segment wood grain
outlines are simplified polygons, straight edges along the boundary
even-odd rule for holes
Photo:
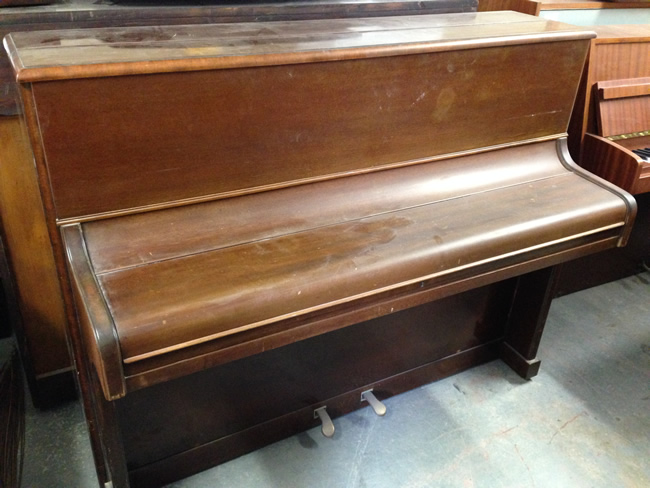
[[[200,253],[189,252],[184,256],[97,274],[114,317],[125,362],[135,361],[317,310],[333,307],[371,295],[452,273],[482,263],[498,260],[513,253],[521,254],[524,260],[527,250],[609,227],[623,225],[626,209],[622,200],[613,196],[607,204],[600,189],[569,173],[513,186],[465,197],[460,189],[454,199],[384,212],[359,202],[368,213],[345,222],[314,227],[309,220],[295,222],[290,213],[285,217],[293,227],[272,238],[251,236],[239,241],[234,228],[232,242]],[[325,210],[320,204],[320,188],[314,187],[309,198],[301,198],[301,207]],[[156,253],[156,242],[147,241],[137,254]],[[563,201],[574,193],[575,207],[565,208]],[[359,190],[352,188],[346,201],[363,196]],[[241,215],[258,216],[242,206]],[[340,213],[335,210],[331,218],[340,221]],[[400,180],[399,169],[389,179]],[[286,221],[278,219],[277,226],[284,229]],[[96,251],[91,245],[89,252],[92,260]],[[389,198],[389,185],[383,193]],[[187,282],[196,283],[190,290]]]
[[[68,369],[72,366],[67,354],[66,331],[66,321],[57,272],[48,233],[29,141],[19,118],[15,117],[0,117],[0,146],[2,150],[0,157],[0,211],[2,215],[3,235],[20,311],[21,329],[26,339],[22,353],[24,358],[29,358],[34,381],[41,376],[55,371]]]
[[[236,24],[212,26],[180,26],[131,29],[126,37],[120,29],[109,29],[89,31],[15,33],[8,36],[5,42],[18,79],[24,82],[104,76],[115,76],[139,73],[174,72],[326,61],[359,58],[362,49],[364,58],[504,45],[506,38],[517,39],[521,42],[537,44],[547,39],[559,41],[593,37],[588,31],[580,32],[565,24],[545,21],[513,12],[504,14],[488,12],[475,14],[458,14],[447,16],[443,22],[436,16],[391,17],[352,23],[349,19],[334,19],[325,24],[319,21],[281,22],[262,24]]]
[[[33,89],[41,125],[42,140],[47,148],[47,163],[58,219],[72,219],[157,205],[173,205],[189,198],[213,199],[408,164],[449,153],[557,135],[566,131],[578,77],[576,67],[581,65],[586,42],[550,42],[531,49],[520,45],[485,49],[321,63],[153,75],[145,86],[137,76],[59,81],[35,84]],[[493,59],[503,59],[527,69],[504,72]],[[567,59],[548,70],[546,59]],[[489,111],[491,124],[477,123]],[[102,188],[102,197],[98,199],[95,184]],[[410,79],[405,87],[400,81]]]
[[[536,350],[547,309],[550,266],[622,243],[635,213],[634,201],[625,193],[575,167],[567,158],[563,137],[591,33],[510,13],[432,19],[383,19],[387,34],[367,20],[264,26],[241,25],[224,28],[223,53],[202,51],[215,27],[179,29],[177,39],[164,37],[169,28],[12,36],[12,58],[19,74],[48,226],[67,301],[78,301],[71,327],[100,479],[122,488],[137,482],[156,485],[175,473],[187,474],[228,453],[242,453],[261,424],[271,429],[254,442],[263,443],[305,425],[303,415],[325,400],[345,412],[357,407],[359,388],[370,385],[391,394],[495,356],[512,310],[509,350],[529,365],[537,365]],[[314,389],[313,368],[332,367]],[[281,390],[277,403],[258,392]],[[370,353],[358,352],[363,340],[372,345]],[[65,234],[68,256],[64,256],[59,229]],[[536,317],[518,320],[531,306]],[[84,64],[95,49],[97,63]],[[71,280],[61,265],[68,259]],[[488,18],[504,20],[480,26]]]
[[[70,271],[73,278],[72,285],[75,302],[80,307],[84,307],[78,310],[79,323],[86,350],[95,369],[96,374],[106,400],[110,401],[123,396],[126,392],[124,376],[122,369],[122,353],[119,346],[119,341],[111,313],[106,303],[92,270],[83,241],[81,228],[77,225],[62,228],[62,232],[68,256]]]
[[[493,189],[496,182],[503,187],[515,184],[524,179],[535,181],[565,174],[565,169],[555,161],[555,140],[542,143],[530,144],[514,149],[496,151],[438,161],[434,164],[409,166],[397,171],[383,171],[255,194],[248,196],[131,215],[120,218],[91,221],[84,224],[84,236],[92,253],[92,266],[96,273],[101,274],[172,259],[176,259],[216,249],[293,233],[309,228],[315,228],[347,222],[370,216],[433,203]],[[151,235],[158,235],[155,246],[151,245]],[[317,205],[314,201],[314,192],[318,192]]]
[[[644,161],[630,150],[617,143],[593,134],[586,134],[584,144],[583,166],[590,171],[633,194],[637,194],[650,191],[650,163]],[[642,147],[642,142],[638,141],[638,147]]]
[[[92,0],[67,0],[40,7],[3,9],[0,18],[0,39],[12,32],[31,32],[39,30],[54,30],[107,27],[112,26],[180,25],[213,23],[258,22],[327,18],[345,18],[471,12],[476,11],[476,0],[382,0],[362,1],[320,0],[277,2],[166,2],[164,6],[149,2],[132,2],[127,5],[120,1],[104,0],[100,2]],[[18,113],[18,107],[12,93],[15,78],[4,50],[0,50],[0,114],[13,115]]]
[[[650,25],[607,25],[592,27],[597,34],[597,38],[592,40],[590,50],[576,103],[571,120],[570,141],[571,154],[577,162],[582,162],[581,149],[584,135],[588,132],[593,134],[597,133],[596,109],[593,88],[596,83],[602,81],[650,77]]]
[[[536,16],[538,17],[542,3],[540,1],[532,0],[479,0],[478,7],[478,12],[497,11],[510,10]]]
[[[650,93],[646,96],[635,96],[620,98],[613,100],[600,101],[598,115],[598,133],[606,137],[618,135],[627,134],[649,130],[650,124]]]
[[[644,78],[635,78],[627,80],[620,80],[602,81],[597,83],[597,91],[601,100],[608,100],[617,98],[634,97],[650,95],[650,77]],[[650,120],[646,118],[645,120]]]

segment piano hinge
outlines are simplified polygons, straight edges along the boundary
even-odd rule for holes
[[[646,130],[646,131],[637,132],[619,135],[611,136],[607,137],[608,140],[614,141],[623,139],[638,138],[636,137],[650,136],[650,130]]]

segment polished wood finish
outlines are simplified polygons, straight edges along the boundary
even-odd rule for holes
[[[228,202],[217,201],[203,209],[191,209],[193,226],[184,215],[184,208],[135,216],[127,223],[133,232],[121,232],[119,220],[106,232],[102,221],[84,225],[85,247],[77,226],[66,228],[65,235],[71,257],[86,248],[96,276],[95,295],[103,293],[112,314],[96,309],[105,318],[92,320],[98,341],[104,329],[110,338],[114,326],[125,366],[208,342],[216,344],[212,357],[219,355],[219,339],[257,329],[254,334],[265,339],[267,325],[276,324],[278,328],[304,328],[324,313],[338,316],[338,328],[353,323],[341,316],[341,312],[379,303],[394,306],[392,300],[415,290],[435,289],[472,269],[512,266],[526,262],[540,247],[549,256],[568,242],[623,225],[627,209],[623,201],[615,198],[605,206],[600,189],[557,166],[546,170],[556,174],[474,197],[476,188],[457,190],[452,201],[434,191],[440,176],[434,163],[431,168],[423,165],[360,177],[341,179],[319,185],[253,195]],[[204,234],[196,227],[220,220],[219,215],[237,215],[243,234],[239,235],[235,225],[226,237]],[[493,167],[492,186],[499,175],[516,171],[524,150],[504,150],[493,155],[502,165]],[[151,243],[150,235],[166,235],[169,224],[181,223],[168,242]],[[547,142],[544,149],[528,148],[531,154],[556,156],[555,142]],[[400,185],[406,189],[421,186],[422,193],[401,199]],[[107,377],[103,362],[115,363],[110,354],[96,365],[101,377]],[[532,200],[536,203],[518,214],[507,210]],[[124,394],[123,388],[105,390],[108,398]],[[577,208],[564,209],[566,199],[572,194]],[[351,196],[357,194],[356,210],[347,209]],[[129,266],[113,257],[114,252],[132,262]],[[124,249],[120,242],[134,235],[135,239]],[[432,237],[442,248],[433,247],[423,235]],[[79,281],[85,280],[82,269],[74,271]],[[364,187],[374,188],[365,200]],[[471,182],[471,164],[464,174]],[[296,253],[300,249],[313,249],[309,254]],[[394,189],[399,200],[388,199]],[[182,371],[188,372],[188,361],[183,361]],[[468,215],[473,225],[458,217]],[[122,371],[119,362],[110,371]],[[89,290],[84,304],[91,303]],[[197,283],[188,290],[186,282]],[[157,361],[155,371],[164,367]],[[161,217],[165,225],[156,225]]]
[[[583,145],[583,166],[590,171],[634,194],[650,191],[650,163],[634,153],[632,149],[642,149],[650,146],[650,77],[629,79],[602,81],[595,85],[594,94],[597,111],[597,135],[586,133]]]
[[[650,5],[646,0],[635,1],[625,0],[620,1],[616,0],[601,1],[597,0],[541,0],[541,10],[567,10],[602,9],[614,9],[637,8],[648,8]]]
[[[371,20],[229,25],[171,28],[12,34],[7,42],[21,88],[50,235],[60,271],[67,262],[70,279],[62,281],[69,310],[77,311],[71,330],[100,481],[118,486],[158,486],[314,424],[313,410],[326,404],[334,416],[359,408],[362,389],[375,388],[382,398],[499,356],[528,378],[538,369],[537,348],[552,295],[553,265],[626,242],[636,206],[631,196],[577,167],[567,154],[565,132],[590,34],[514,12]]]
[[[125,2],[109,0],[98,2],[94,0],[53,0],[51,5],[3,9],[0,18],[0,39],[12,32],[118,26],[171,25],[241,22],[253,22],[331,18],[343,18],[469,12],[476,11],[477,0],[361,0],[256,1],[200,2],[185,1],[179,2],[164,2],[163,6],[154,2]],[[18,108],[14,94],[12,70],[5,52],[0,52],[0,115],[16,115]]]
[[[539,15],[541,11],[564,10],[578,10],[611,9],[649,8],[650,4],[647,0],[629,1],[624,1],[612,0],[608,1],[590,0],[478,0],[478,11],[496,11],[511,10],[532,15]]]
[[[315,426],[317,421],[313,419],[313,406],[326,405],[332,415],[338,416],[362,407],[360,397],[362,391],[372,387],[377,396],[383,399],[445,376],[451,371],[460,370],[498,357],[497,343],[502,335],[509,303],[516,279],[389,315],[255,356],[246,361],[238,361],[188,377],[182,381],[167,382],[129,394],[117,403],[123,425],[138,425],[152,403],[165,405],[153,416],[149,415],[148,431],[162,430],[166,433],[152,446],[153,437],[133,428],[124,434],[125,447],[132,461],[133,484],[137,486],[159,486],[179,477],[176,470],[187,470],[188,463],[198,470],[236,457],[256,446],[260,446]],[[192,418],[198,414],[207,419],[199,425]],[[190,449],[196,439],[202,439],[200,448]],[[186,409],[188,397],[193,408]],[[282,415],[292,411],[288,419]],[[274,385],[271,392],[266,385]]]
[[[560,176],[480,196],[483,206],[477,205],[477,198],[460,194],[450,201],[418,202],[414,207],[400,208],[386,214],[374,207],[366,215],[315,228],[312,223],[292,226],[283,219],[274,220],[283,231],[276,237],[263,234],[245,239],[234,237],[234,242],[209,248],[199,253],[183,250],[178,257],[141,263],[127,268],[96,271],[99,287],[103,290],[115,321],[124,361],[130,363],[180,348],[266,325],[271,322],[347,303],[355,297],[364,298],[370,293],[379,294],[463,270],[470,266],[518,254],[542,245],[548,246],[588,233],[597,233],[623,224],[626,211],[624,202],[617,199],[604,206],[600,189],[581,179]],[[507,236],[500,233],[504,222],[490,220],[490,216],[534,198],[537,205],[506,221],[511,231]],[[314,186],[311,199],[285,198],[289,202],[301,201],[305,208],[319,205],[327,191]],[[174,329],[152,336],[150,331],[166,320],[177,325]],[[364,177],[343,201],[350,201],[350,194],[363,196],[361,187],[375,182]],[[422,240],[424,234],[444,245],[444,255]],[[574,200],[581,210],[563,208],[563,202],[573,193],[580,195]],[[255,215],[254,219],[265,219],[265,214],[245,208],[241,215]],[[136,253],[157,253],[157,249],[149,242]],[[477,222],[470,228],[458,212],[471,216]],[[91,262],[97,251],[86,241]],[[197,287],[187,290],[185,282],[197,280]],[[313,249],[308,255],[294,253],[296,249]],[[380,268],[369,275],[362,271],[372,266]],[[213,311],[205,302],[207,294],[215,305]],[[293,217],[290,208],[280,207],[289,218]],[[256,283],[249,283],[251,271],[256,274]],[[337,286],[331,284],[331,275],[337,275]],[[399,179],[403,176],[396,171],[390,178]],[[244,218],[243,227],[254,225]],[[220,273],[201,273],[216,268]],[[435,222],[429,221],[432,211],[436,216]],[[383,187],[383,192],[388,195],[390,187]],[[240,297],[244,289],[248,298]],[[549,236],[540,242],[540,235]]]
[[[95,366],[99,381],[105,392],[111,392],[107,399],[112,400],[125,394],[125,384],[122,369],[122,354],[120,350],[113,320],[101,293],[97,288],[96,280],[83,248],[80,235],[68,232],[66,236],[66,246],[69,250],[68,255],[73,281],[72,285],[75,302],[84,310],[79,310],[78,317],[80,329],[85,343],[91,345],[88,351],[91,360]]]
[[[627,80],[619,80],[603,81],[596,84],[595,89],[597,120],[597,134],[606,137],[624,135],[650,130],[650,77]],[[638,147],[644,147],[641,142]]]
[[[650,25],[605,25],[589,27],[597,32],[597,37],[591,41],[590,52],[585,67],[569,129],[569,145],[573,158],[584,165],[581,155],[582,143],[586,133],[597,134],[596,105],[593,91],[596,83],[605,81],[631,79],[650,77]]]
[[[291,35],[297,42],[278,44],[278,34],[256,25],[226,26],[208,36],[202,27],[185,27],[178,37],[145,28],[132,31],[137,38],[151,39],[154,45],[125,43],[110,30],[103,31],[96,65],[75,66],[92,44],[83,31],[64,34],[21,33],[9,38],[22,53],[14,60],[20,80],[55,79],[66,74],[74,79],[35,84],[29,96],[34,96],[40,117],[51,121],[40,132],[48,151],[48,169],[58,219],[77,219],[100,214],[228,196],[401,165],[444,154],[560,134],[566,130],[565,121],[572,107],[576,74],[567,68],[582,61],[585,47],[567,40],[576,36],[570,29],[527,16],[518,22],[507,21],[516,14],[488,14],[450,17],[460,24],[448,35],[436,16],[427,24],[417,16],[408,29],[400,27],[400,18],[365,21],[355,30],[347,30],[351,20],[333,21],[333,33],[344,49],[332,51],[330,40],[318,40],[316,27],[310,22]],[[164,70],[206,69],[201,71],[156,74],[156,83],[145,88],[136,77],[122,76],[140,68],[136,61],[146,55],[158,59],[171,58]],[[559,40],[527,49],[522,46],[497,47],[504,35],[531,37],[538,34]],[[515,63],[529,63],[530,69],[518,73],[500,70],[492,59],[508,56]],[[539,86],[548,96],[512,98],[512,92],[521,86]],[[184,52],[184,29],[197,33],[196,47],[190,47],[190,58],[174,59]],[[488,104],[496,111],[493,125],[476,125],[474,121]],[[572,60],[555,73],[545,68],[544,59],[566,56]],[[61,57],[54,57],[44,40],[54,45],[72,38],[72,47],[62,49]],[[303,111],[303,100],[318,100],[325,111]],[[87,132],[88,141],[71,154],[79,128]],[[97,92],[113,100],[110,113],[100,110]],[[185,110],[168,118],[170,98]],[[101,183],[106,197],[98,199],[90,181]],[[395,89],[404,76],[413,81],[407,89]],[[135,164],[140,171],[127,180],[121,177]],[[262,62],[269,69],[247,68],[242,64]],[[243,39],[230,48],[228,32],[234,30],[232,37]],[[109,72],[116,77],[84,78],[94,71],[98,76]],[[244,33],[255,35],[256,43],[248,46]],[[435,140],[421,137],[422,131],[439,134]],[[323,62],[335,55],[349,60],[342,62]],[[352,59],[364,44],[364,59]],[[147,72],[158,66],[152,62],[140,66]],[[250,117],[251,107],[263,107],[255,117]],[[451,109],[465,103],[470,112]],[[441,56],[429,55],[443,48],[450,48]],[[378,117],[364,115],[370,105]],[[157,120],[156,125],[145,123],[141,117]],[[176,148],[184,146],[183,163]],[[205,53],[201,46],[217,43]],[[280,33],[290,23],[276,25]],[[232,119],[219,117],[223,113],[232,113]],[[435,39],[452,36],[442,44]],[[273,95],[278,92],[287,93],[281,99]],[[245,124],[232,124],[232,120],[245,120]],[[486,47],[476,52],[466,47]],[[331,123],[322,125],[323,114]],[[216,40],[225,28],[224,40]],[[179,124],[188,130],[179,134]],[[310,41],[300,43],[301,35]]]
[[[32,397],[37,405],[42,406],[74,397],[76,392],[65,336],[66,320],[62,308],[63,299],[58,291],[59,274],[51,258],[52,246],[48,239],[40,238],[45,232],[42,222],[42,202],[35,182],[22,183],[33,159],[28,154],[21,160],[10,147],[23,141],[17,139],[0,144],[1,180],[10,186],[19,181],[21,190],[4,193],[18,197],[17,203],[1,197],[1,205],[13,216],[5,221],[4,231],[8,237],[7,253],[18,255],[13,261],[12,272],[7,272],[7,288],[20,290],[21,299],[8,303],[18,309],[11,313],[11,325],[22,339],[20,343],[23,363],[26,367]],[[466,12],[476,10],[476,0],[390,0],[354,1],[322,0],[302,2],[165,2],[163,6],[152,2],[121,2],[85,0],[54,0],[51,5],[3,8],[0,13],[0,38],[11,32],[25,31],[30,32],[66,28],[83,28],[136,25],[204,24],[210,22],[229,22],[327,18],[338,18]],[[0,52],[0,115],[9,117],[5,124],[18,124],[18,97],[13,70],[3,48]],[[24,239],[26,221],[33,223],[35,239]],[[27,255],[32,263],[38,262],[38,270],[24,264],[23,254]],[[7,137],[14,137],[14,131],[7,129]],[[47,305],[40,299],[47,295]],[[7,155],[1,154],[7,146]]]
[[[626,247],[609,249],[599,253],[587,256],[562,264],[559,268],[556,289],[556,296],[562,296],[592,287],[644,272],[643,260],[647,258],[650,247],[650,202],[650,192],[634,195],[638,208],[637,216]]]
[[[12,279],[11,287],[16,299],[17,309],[12,322],[19,338],[19,346],[28,374],[31,391],[39,391],[36,385],[47,381],[53,373],[71,370],[65,336],[66,321],[57,272],[51,247],[32,154],[27,135],[18,117],[0,117],[0,146],[2,150],[0,157],[0,211],[8,264],[10,272],[6,279]],[[47,401],[46,395],[35,394],[33,399],[37,405],[45,405]]]
[[[332,60],[358,59],[362,48],[364,59],[409,54],[465,50],[469,47],[491,47],[504,45],[503,36],[521,36],[525,44],[539,44],[550,35],[557,41],[590,38],[563,24],[510,13],[484,13],[477,15],[456,14],[443,17],[413,16],[406,24],[403,17],[389,17],[373,19],[334,19],[329,21],[330,26],[324,29],[321,21],[303,21],[298,28],[293,22],[229,24],[221,25],[217,30],[210,26],[170,26],[131,28],[126,35],[123,29],[73,30],[62,32],[24,32],[9,36],[5,42],[18,80],[25,82],[127,75],[131,73],[155,73],[311,63]],[[444,32],[450,22],[457,24],[451,32]],[[250,41],[253,35],[257,42]]]
[[[648,199],[638,192],[643,190],[637,186],[641,181],[638,177],[643,167],[639,162],[639,158],[628,151],[621,151],[614,147],[614,143],[598,139],[597,98],[594,92],[596,83],[632,79],[646,78],[650,76],[650,25],[601,25],[591,27],[597,32],[598,38],[592,40],[590,50],[571,121],[569,132],[569,146],[573,157],[583,166],[636,193],[636,197],[639,202],[640,216],[631,234],[630,244],[624,248],[612,249],[598,255],[586,257],[563,265],[559,277],[558,294],[567,294],[641,272],[643,260],[647,258],[650,240],[648,213],[650,209]],[[628,147],[623,139],[616,143],[623,148]]]
[[[510,10],[527,14],[538,16],[540,11],[541,2],[533,0],[479,0],[478,5],[478,11],[482,12]]]
[[[609,100],[619,98],[635,97],[647,95],[650,95],[650,78],[634,78],[636,79],[606,81],[600,82],[596,85],[598,96],[601,100]],[[635,119],[648,120],[648,117],[642,117],[635,116]],[[605,134],[604,128],[600,130]],[[600,124],[602,128],[602,122]]]
[[[634,194],[650,191],[650,163],[644,161],[630,150],[613,141],[593,134],[586,134],[584,142],[584,160],[590,162],[584,166],[589,170]],[[637,147],[648,147],[640,145]]]

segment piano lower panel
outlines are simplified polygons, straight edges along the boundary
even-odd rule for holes
[[[149,470],[148,465],[176,466],[163,476],[177,477],[176,470],[203,457],[211,460],[204,467],[214,464],[214,456],[224,461],[260,446],[317,425],[312,414],[314,408],[326,404],[331,415],[337,416],[365,406],[359,402],[361,392],[373,387],[378,398],[383,399],[498,357],[498,343],[505,334],[508,312],[517,280],[513,279],[470,291],[359,324],[135,392],[116,402],[120,420],[126,455],[133,486],[147,486],[172,479],[159,479],[153,484],[149,476],[162,476],[160,466]],[[146,427],[141,423],[146,416]]]

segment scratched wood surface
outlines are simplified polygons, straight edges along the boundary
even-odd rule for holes
[[[548,38],[572,39],[583,37],[574,27],[516,13],[485,12],[466,14],[452,14],[445,16],[404,16],[360,20],[340,19],[289,22],[225,24],[206,26],[164,26],[123,29],[113,28],[59,32],[42,31],[17,33],[9,36],[7,41],[10,58],[20,80],[28,80],[95,76],[142,72],[171,71],[225,67],[238,63],[243,65],[260,64],[259,55],[265,63],[294,63],[309,58],[304,52],[324,58],[342,58],[347,49],[353,57],[356,49],[363,48],[365,56],[390,54],[387,48],[399,46],[407,51],[466,48],[473,44],[501,44],[504,37],[522,36],[522,41],[536,43]],[[157,61],[176,61],[163,63]]]
[[[130,362],[269,323],[345,302],[440,275],[444,275],[516,253],[524,256],[528,250],[623,225],[626,211],[624,201],[612,195],[608,200],[600,189],[569,172],[555,177],[532,181],[475,196],[464,196],[462,191],[453,199],[384,212],[369,206],[366,214],[342,223],[346,212],[335,211],[331,217],[337,223],[321,226],[306,220],[289,231],[272,238],[264,235],[237,241],[237,228],[227,228],[236,242],[204,252],[98,274],[97,278],[111,309],[125,362]],[[360,180],[361,187],[351,187],[345,198],[349,205],[364,206],[363,184]],[[300,208],[320,208],[320,191],[316,186],[311,197],[300,199]],[[243,228],[254,224],[257,214],[244,206],[241,212]],[[156,242],[149,241],[137,251],[141,254],[156,250]],[[276,221],[280,229],[294,220],[289,213]],[[389,185],[383,191],[388,199],[391,189]],[[565,206],[570,195],[575,206]],[[91,260],[95,250],[90,246]]]
[[[289,20],[364,17],[472,12],[476,10],[476,0],[360,0],[254,1],[236,2],[149,1],[127,2],[108,0],[53,0],[52,4],[43,6],[15,7],[2,9],[0,17],[0,39],[12,32],[108,27],[113,26],[176,25],[245,22],[266,22],[274,20]],[[0,115],[14,115],[18,113],[17,99],[14,98],[12,69],[4,50],[0,50]]]
[[[416,54],[367,57],[359,51],[347,60],[347,49],[313,51],[328,56],[332,61],[291,64],[294,53],[281,56],[288,64],[266,66],[155,74],[144,84],[135,76],[60,80],[33,84],[31,90],[40,118],[48,121],[39,132],[47,149],[47,167],[58,220],[89,219],[92,215],[121,213],[138,209],[177,205],[192,200],[207,200],[410,164],[446,154],[558,135],[566,131],[579,75],[576,67],[582,64],[589,33],[570,34],[583,38],[575,42],[556,39],[551,31],[551,42],[529,45],[515,33],[508,45],[480,48],[473,41],[463,49],[435,52],[442,45],[456,45],[455,31],[467,29],[454,20],[446,29],[434,29],[436,50]],[[521,67],[517,70],[502,70],[495,58]],[[481,121],[486,110],[491,114],[489,125]],[[420,17],[413,19],[415,27],[425,21]],[[96,185],[102,188],[102,197],[97,199]],[[442,34],[452,37],[450,42],[439,38]],[[437,15],[429,17],[433,23],[440,22]],[[503,24],[535,24],[528,21]]]
[[[520,15],[491,13],[440,17],[401,19],[386,39],[369,21],[292,24],[232,26],[223,53],[207,52],[203,26],[195,44],[189,28],[168,39],[169,28],[120,30],[112,50],[106,48],[108,29],[79,33],[13,35],[9,42],[21,85],[50,232],[59,266],[67,263],[77,308],[84,318],[72,324],[76,355],[80,356],[86,410],[97,446],[100,482],[108,481],[102,471],[107,466],[115,487],[158,485],[224,458],[271,440],[313,421],[313,405],[325,401],[343,412],[358,408],[360,387],[388,386],[388,393],[398,392],[495,357],[507,327],[520,327],[505,359],[526,377],[538,363],[534,355],[550,300],[546,292],[530,317],[519,320],[538,288],[549,289],[548,267],[573,258],[622,243],[635,206],[625,193],[592,181],[568,160],[563,138],[591,33]],[[268,351],[283,356],[291,344],[308,356],[319,347],[301,343],[311,339],[328,343],[331,332],[341,332],[335,347],[350,347],[354,327],[375,330],[377,318],[403,340],[395,344],[378,329],[371,340],[399,350],[395,367],[373,369],[367,355],[343,354],[317,398],[290,390],[277,409],[259,403],[227,403],[251,411],[228,426],[218,421],[205,432],[153,433],[137,413],[146,410],[156,431],[169,412],[152,389],[159,386],[189,411],[210,395],[193,380],[237,364],[248,379],[262,366],[271,377],[284,373],[256,362]],[[440,300],[450,298],[455,318],[442,333],[429,325]],[[70,55],[96,49],[98,62],[82,65]],[[335,377],[358,367],[359,375],[341,385]],[[153,44],[131,42],[145,31]],[[399,318],[415,320],[414,327],[400,327]],[[133,242],[123,245],[129,229],[134,230]],[[536,282],[529,294],[518,286]],[[425,350],[410,356],[415,343]],[[63,54],[40,57],[40,50]],[[512,309],[518,323],[507,323]],[[508,22],[475,23],[490,18]]]

